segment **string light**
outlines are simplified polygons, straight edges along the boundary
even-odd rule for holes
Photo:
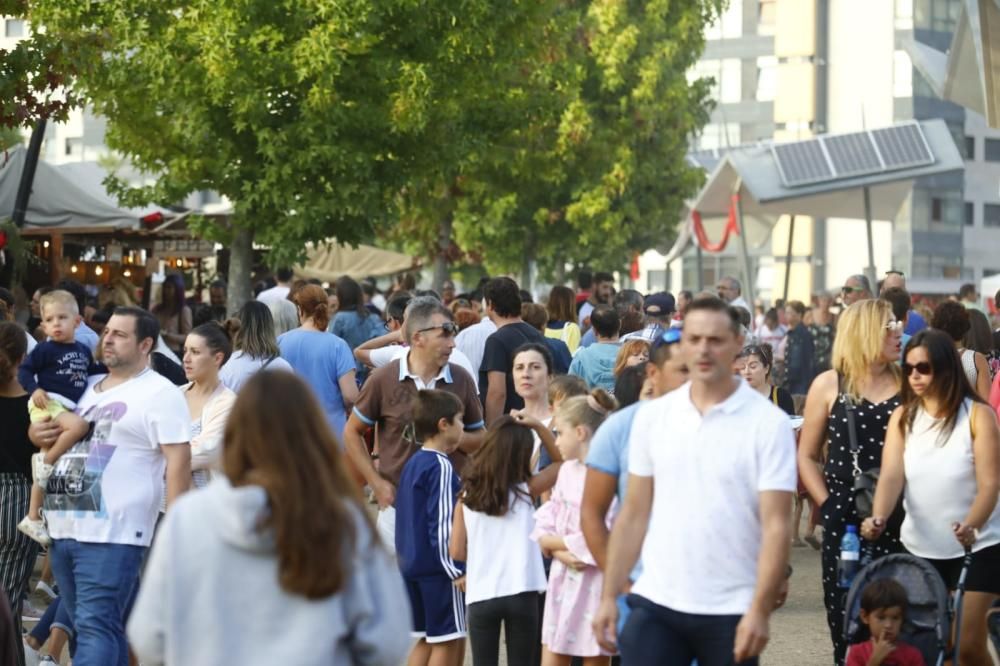
[[[100,266],[96,266],[94,272],[96,276],[101,276],[103,273],[103,268]]]
[[[126,269],[127,270],[123,271],[123,276],[127,278],[130,277],[131,277],[131,271]]]
[[[47,240],[43,242],[43,248],[48,249],[50,246],[50,242]]]
[[[75,274],[78,272],[78,268],[75,264],[71,266],[71,273]]]

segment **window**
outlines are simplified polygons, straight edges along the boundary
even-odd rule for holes
[[[1000,204],[984,204],[983,209],[983,226],[995,228],[1000,226]]]
[[[956,28],[959,14],[964,3],[953,0],[911,0],[912,12],[912,22],[913,28],[922,29],[945,33],[953,33]],[[897,13],[899,8],[897,4]]]
[[[25,21],[21,19],[7,19],[5,22],[5,36],[8,38],[21,38],[26,36],[26,30]]]
[[[895,28],[898,30],[913,30],[913,0],[895,0]]]
[[[964,140],[965,147],[965,151],[963,157],[968,161],[975,161],[976,157],[975,150],[976,141],[974,136],[966,136]]]
[[[984,140],[984,160],[992,162],[1000,162],[1000,139],[990,139],[988,138]]]
[[[71,137],[65,139],[65,156],[82,156],[83,140],[79,137]]]
[[[743,19],[742,10],[742,0],[733,0],[719,18],[706,29],[706,39],[711,40],[737,38],[741,37],[743,33],[742,26]]]
[[[730,147],[734,147],[739,145],[741,141],[740,125],[737,123],[710,123],[705,125],[700,136],[695,141],[695,150],[703,150],[724,149]]]
[[[755,98],[759,101],[773,101],[775,97],[777,82],[777,57],[773,56],[763,56],[757,58],[757,86]]]
[[[722,60],[708,60],[698,61],[688,74],[689,83],[705,77],[713,80],[710,96],[716,101],[722,103],[735,103],[742,100],[742,62],[738,59],[726,59]]]
[[[966,226],[974,226],[974,216],[975,204],[972,202],[965,202],[964,207],[964,221]]]
[[[776,11],[777,0],[759,0],[758,5],[758,35],[775,35]]]
[[[931,199],[931,214],[930,218],[932,222],[938,223],[942,222],[942,200],[936,197]]]
[[[901,50],[896,50],[893,55],[893,96],[899,98],[899,97],[906,98],[913,96],[913,87],[912,64],[909,55],[905,52]]]

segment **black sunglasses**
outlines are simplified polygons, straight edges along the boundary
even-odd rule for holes
[[[933,369],[930,363],[926,362],[919,362],[913,365],[906,363],[902,363],[902,370],[904,375],[908,377],[915,371],[919,374],[925,376],[931,376],[933,373]]]
[[[458,325],[453,322],[448,321],[436,326],[429,327],[417,330],[416,333],[421,333],[437,329],[440,329],[445,337],[450,337],[456,335],[459,331]]]

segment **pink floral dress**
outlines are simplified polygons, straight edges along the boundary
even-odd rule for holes
[[[562,537],[570,553],[589,566],[579,571],[572,570],[558,560],[553,559],[547,587],[542,630],[542,643],[552,652],[557,654],[586,657],[611,654],[600,649],[591,626],[592,618],[599,605],[603,576],[585,542],[580,525],[580,510],[587,467],[580,461],[567,461],[562,465],[550,499],[535,512],[536,526],[530,537],[537,542],[544,534]],[[614,503],[605,519],[609,526],[617,507]]]

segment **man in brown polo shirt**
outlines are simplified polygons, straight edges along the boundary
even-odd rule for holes
[[[482,409],[472,377],[458,365],[449,363],[457,327],[452,320],[452,313],[434,297],[419,297],[412,300],[406,310],[403,331],[409,346],[407,354],[372,373],[361,390],[344,431],[345,444],[351,461],[374,491],[379,507],[377,526],[384,543],[394,551],[395,525],[395,492],[404,464],[420,447],[412,438],[411,407],[413,399],[420,389],[437,389],[453,392],[464,404],[463,421],[466,429],[457,451],[451,457],[459,475],[467,456],[479,447],[485,433]],[[363,439],[366,432],[377,424],[379,428],[379,469],[376,470]]]

